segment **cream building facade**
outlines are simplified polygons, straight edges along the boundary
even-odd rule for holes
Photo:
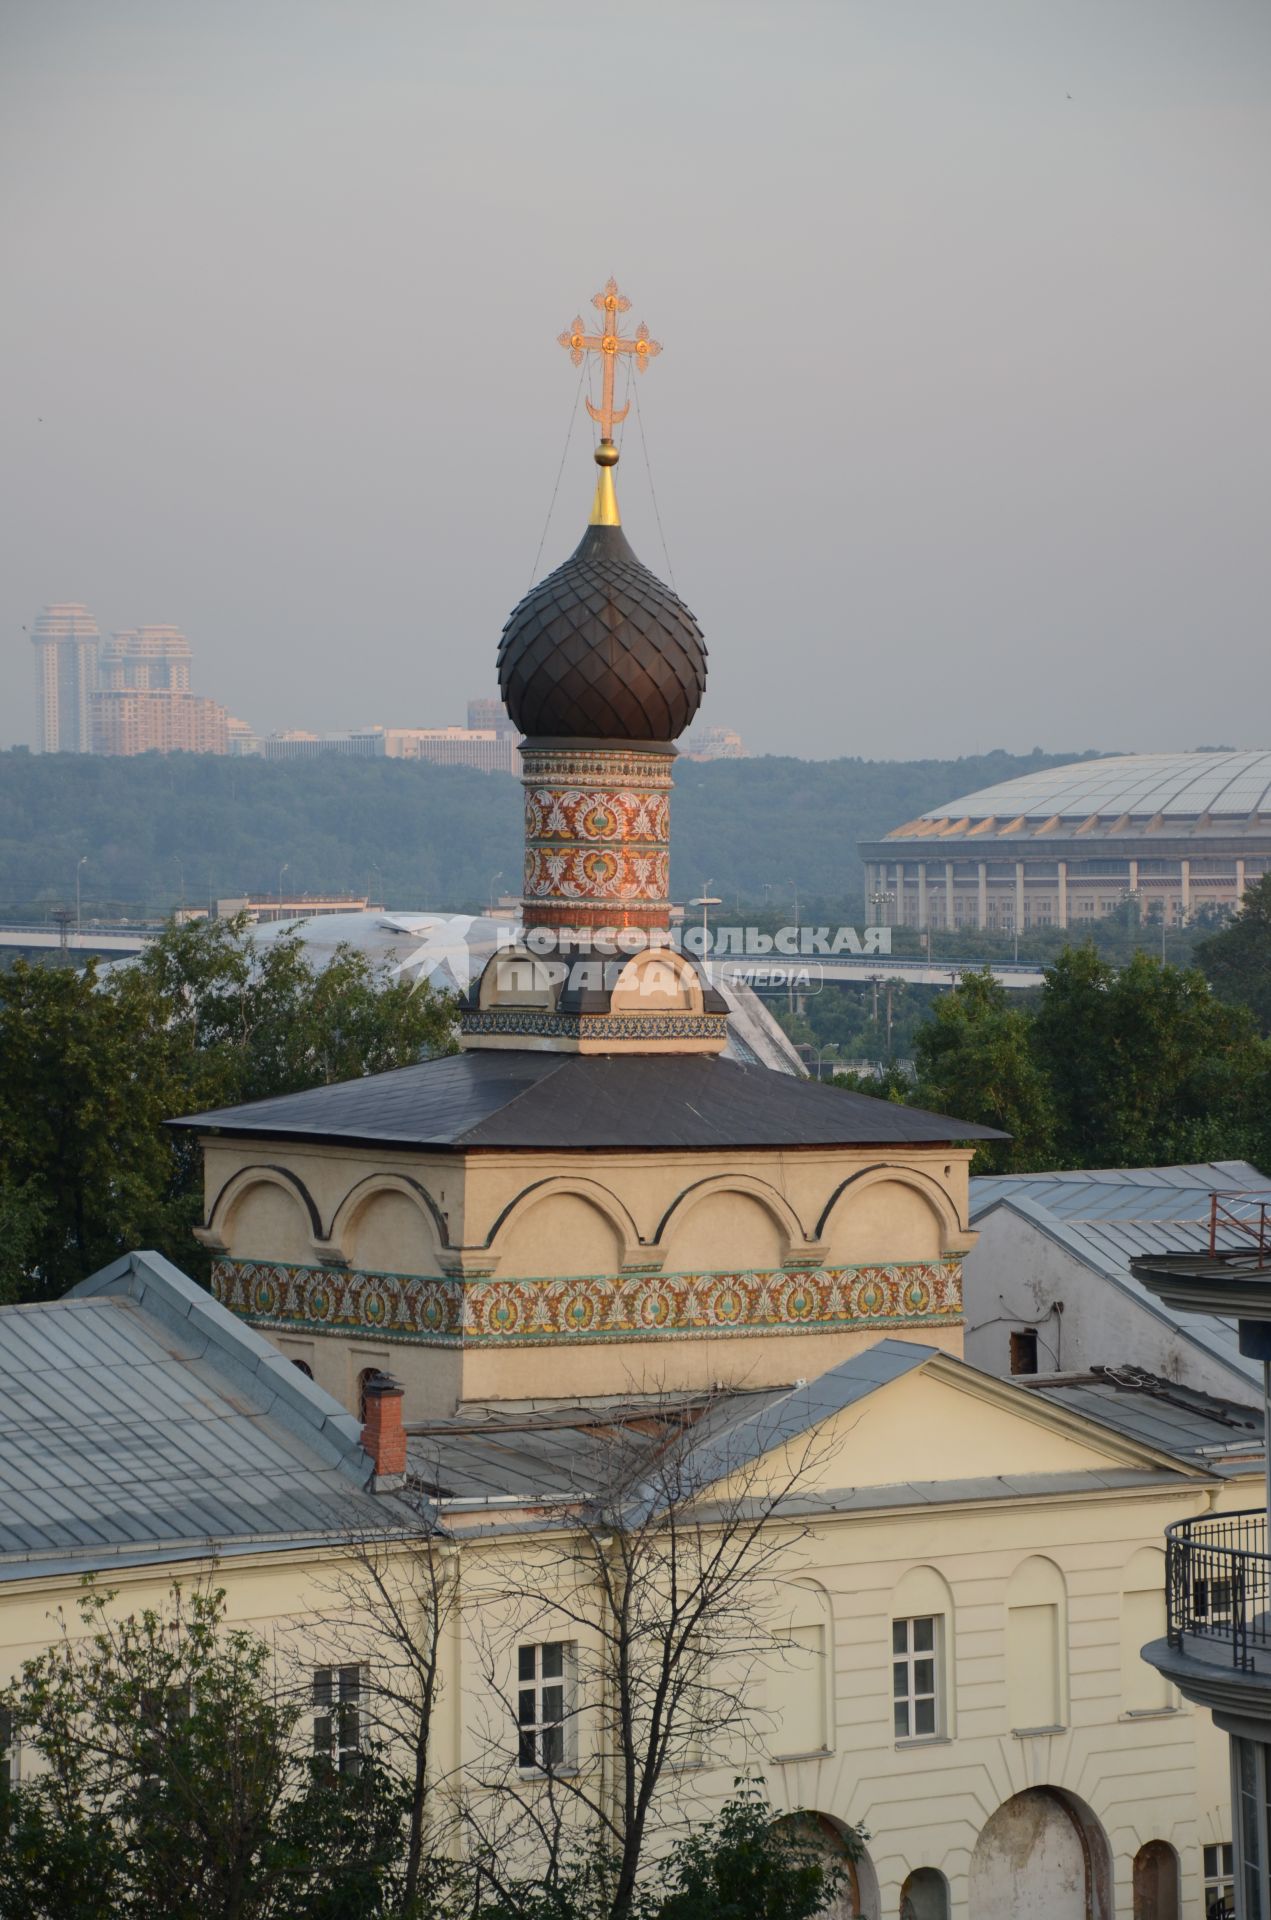
[[[678,1814],[709,1815],[744,1764],[761,1766],[777,1807],[813,1818],[828,1847],[844,1823],[864,1822],[870,1836],[842,1914],[971,1920],[1200,1917],[1206,1911],[1205,1855],[1231,1843],[1225,1744],[1204,1710],[1189,1706],[1137,1654],[1163,1624],[1162,1540],[1167,1523],[1247,1505],[1260,1460],[1217,1472],[1212,1449],[1167,1452],[918,1342],[887,1336],[806,1385],[739,1395],[722,1472],[763,1471],[806,1434],[816,1434],[815,1462],[777,1526],[789,1532],[788,1563],[764,1591],[790,1655],[752,1685],[756,1737],[677,1773],[668,1789]],[[315,1672],[336,1656],[331,1595],[351,1565],[349,1540],[404,1521],[396,1492],[373,1493],[373,1461],[358,1457],[355,1422],[256,1333],[152,1256],[133,1256],[50,1309],[3,1309],[6,1402],[23,1422],[0,1437],[6,1507],[0,1523],[0,1676],[50,1641],[56,1608],[72,1613],[84,1572],[95,1571],[123,1609],[163,1603],[172,1576],[224,1585],[230,1621],[254,1627]],[[491,1713],[483,1600],[516,1577],[518,1493],[475,1509],[460,1477],[474,1445],[470,1421],[434,1422],[410,1440],[412,1458],[444,1465],[455,1487],[437,1512],[457,1555],[462,1602],[447,1644],[436,1775],[481,1774]],[[46,1463],[83,1462],[78,1504],[17,1487],[14,1467],[33,1436]],[[494,1452],[505,1462],[541,1458],[543,1406],[505,1407]],[[200,1407],[205,1473],[183,1480],[180,1439],[191,1399]],[[211,1529],[221,1501],[247,1503],[238,1534],[193,1539],[184,1498]],[[121,1441],[154,1464],[131,1488],[111,1472]],[[533,1641],[578,1635],[539,1610]],[[587,1701],[576,1705],[582,1761],[586,1761]],[[255,1456],[234,1457],[242,1431],[255,1433]]]

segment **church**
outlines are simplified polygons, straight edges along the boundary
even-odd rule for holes
[[[403,1523],[407,1495],[424,1503],[474,1591],[525,1552],[526,1524],[569,1534],[586,1473],[619,1430],[646,1443],[668,1410],[702,1440],[701,1459],[758,1461],[812,1434],[816,1461],[798,1491],[809,1551],[768,1566],[788,1666],[768,1688],[761,1766],[773,1804],[836,1848],[849,1824],[869,1830],[834,1920],[1183,1920],[1224,1896],[1232,1838],[1224,1740],[1138,1652],[1164,1629],[1164,1528],[1175,1519],[1245,1506],[1263,1471],[1246,1412],[1199,1392],[1166,1402],[1150,1378],[997,1380],[965,1361],[962,1268],[971,1246],[968,1164],[986,1129],[726,1058],[727,1002],[670,934],[669,847],[675,744],[696,716],[706,683],[706,643],[688,607],[632,553],[617,508],[615,365],[640,376],[658,349],[611,281],[561,341],[602,367],[593,509],[577,550],[514,608],[498,649],[500,689],[524,740],[525,842],[522,926],[460,1001],[459,1052],[388,1073],[172,1121],[202,1144],[213,1299],[152,1254],[134,1253],[45,1307],[0,1309],[0,1400],[21,1410],[10,1433],[0,1420],[0,1681],[47,1638],[48,1611],[105,1568],[123,1606],[159,1604],[167,1578],[215,1570],[235,1622],[305,1640],[330,1691],[330,1568],[377,1501],[387,1529]],[[474,1780],[489,1757],[472,1729],[492,1726],[515,1770],[577,1714],[568,1626],[542,1622],[493,1677],[459,1632],[448,1647],[442,1774]],[[756,1754],[739,1747],[687,1756],[670,1787],[680,1807],[717,1809]]]
[[[599,297],[602,332],[588,336],[581,318],[562,339],[575,359],[598,350],[604,374],[594,507],[577,551],[529,592],[507,621],[497,657],[501,692],[523,739],[525,838],[521,942],[495,954],[461,1008],[461,1053],[378,1076],[183,1119],[203,1145],[207,1213],[199,1237],[213,1255],[213,1291],[355,1412],[363,1379],[387,1370],[404,1383],[406,1420],[450,1413],[467,1401],[623,1391],[635,1386],[777,1385],[821,1373],[887,1334],[961,1352],[963,1259],[974,1238],[968,1224],[968,1164],[982,1128],[723,1059],[728,1007],[702,967],[670,942],[669,841],[675,742],[694,721],[706,686],[706,644],[690,609],[635,556],[621,526],[615,483],[614,362],[627,353],[639,377],[658,343],[618,330],[626,302],[612,282]]]

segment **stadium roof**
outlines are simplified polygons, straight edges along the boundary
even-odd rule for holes
[[[1145,754],[1084,761],[1025,775],[950,801],[893,830],[887,839],[916,838],[952,830],[1031,834],[1100,823],[1104,830],[1139,831],[1186,822],[1199,827],[1245,825],[1271,824],[1271,750]]]

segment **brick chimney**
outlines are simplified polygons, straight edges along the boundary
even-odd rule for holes
[[[387,1491],[404,1484],[407,1462],[407,1448],[403,1417],[404,1386],[390,1375],[381,1374],[365,1382],[363,1389],[364,1417],[361,1438],[363,1448],[374,1463],[373,1491]]]

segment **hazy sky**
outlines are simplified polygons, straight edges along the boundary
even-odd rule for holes
[[[463,722],[466,696],[491,690],[501,623],[530,582],[578,381],[555,337],[613,271],[666,350],[641,383],[643,420],[673,574],[712,650],[705,719],[739,728],[755,750],[902,757],[1007,748],[1271,743],[1268,360],[1271,356],[1271,7],[1259,0],[666,0],[570,7],[457,0],[3,0],[0,11],[4,298],[0,316],[0,743],[31,738],[35,718],[28,624],[45,601],[84,600],[103,628],[180,624],[196,648],[196,685],[260,728]],[[590,424],[577,420],[539,571],[566,557],[591,500]],[[666,571],[633,411],[618,480],[626,528],[645,563]]]

